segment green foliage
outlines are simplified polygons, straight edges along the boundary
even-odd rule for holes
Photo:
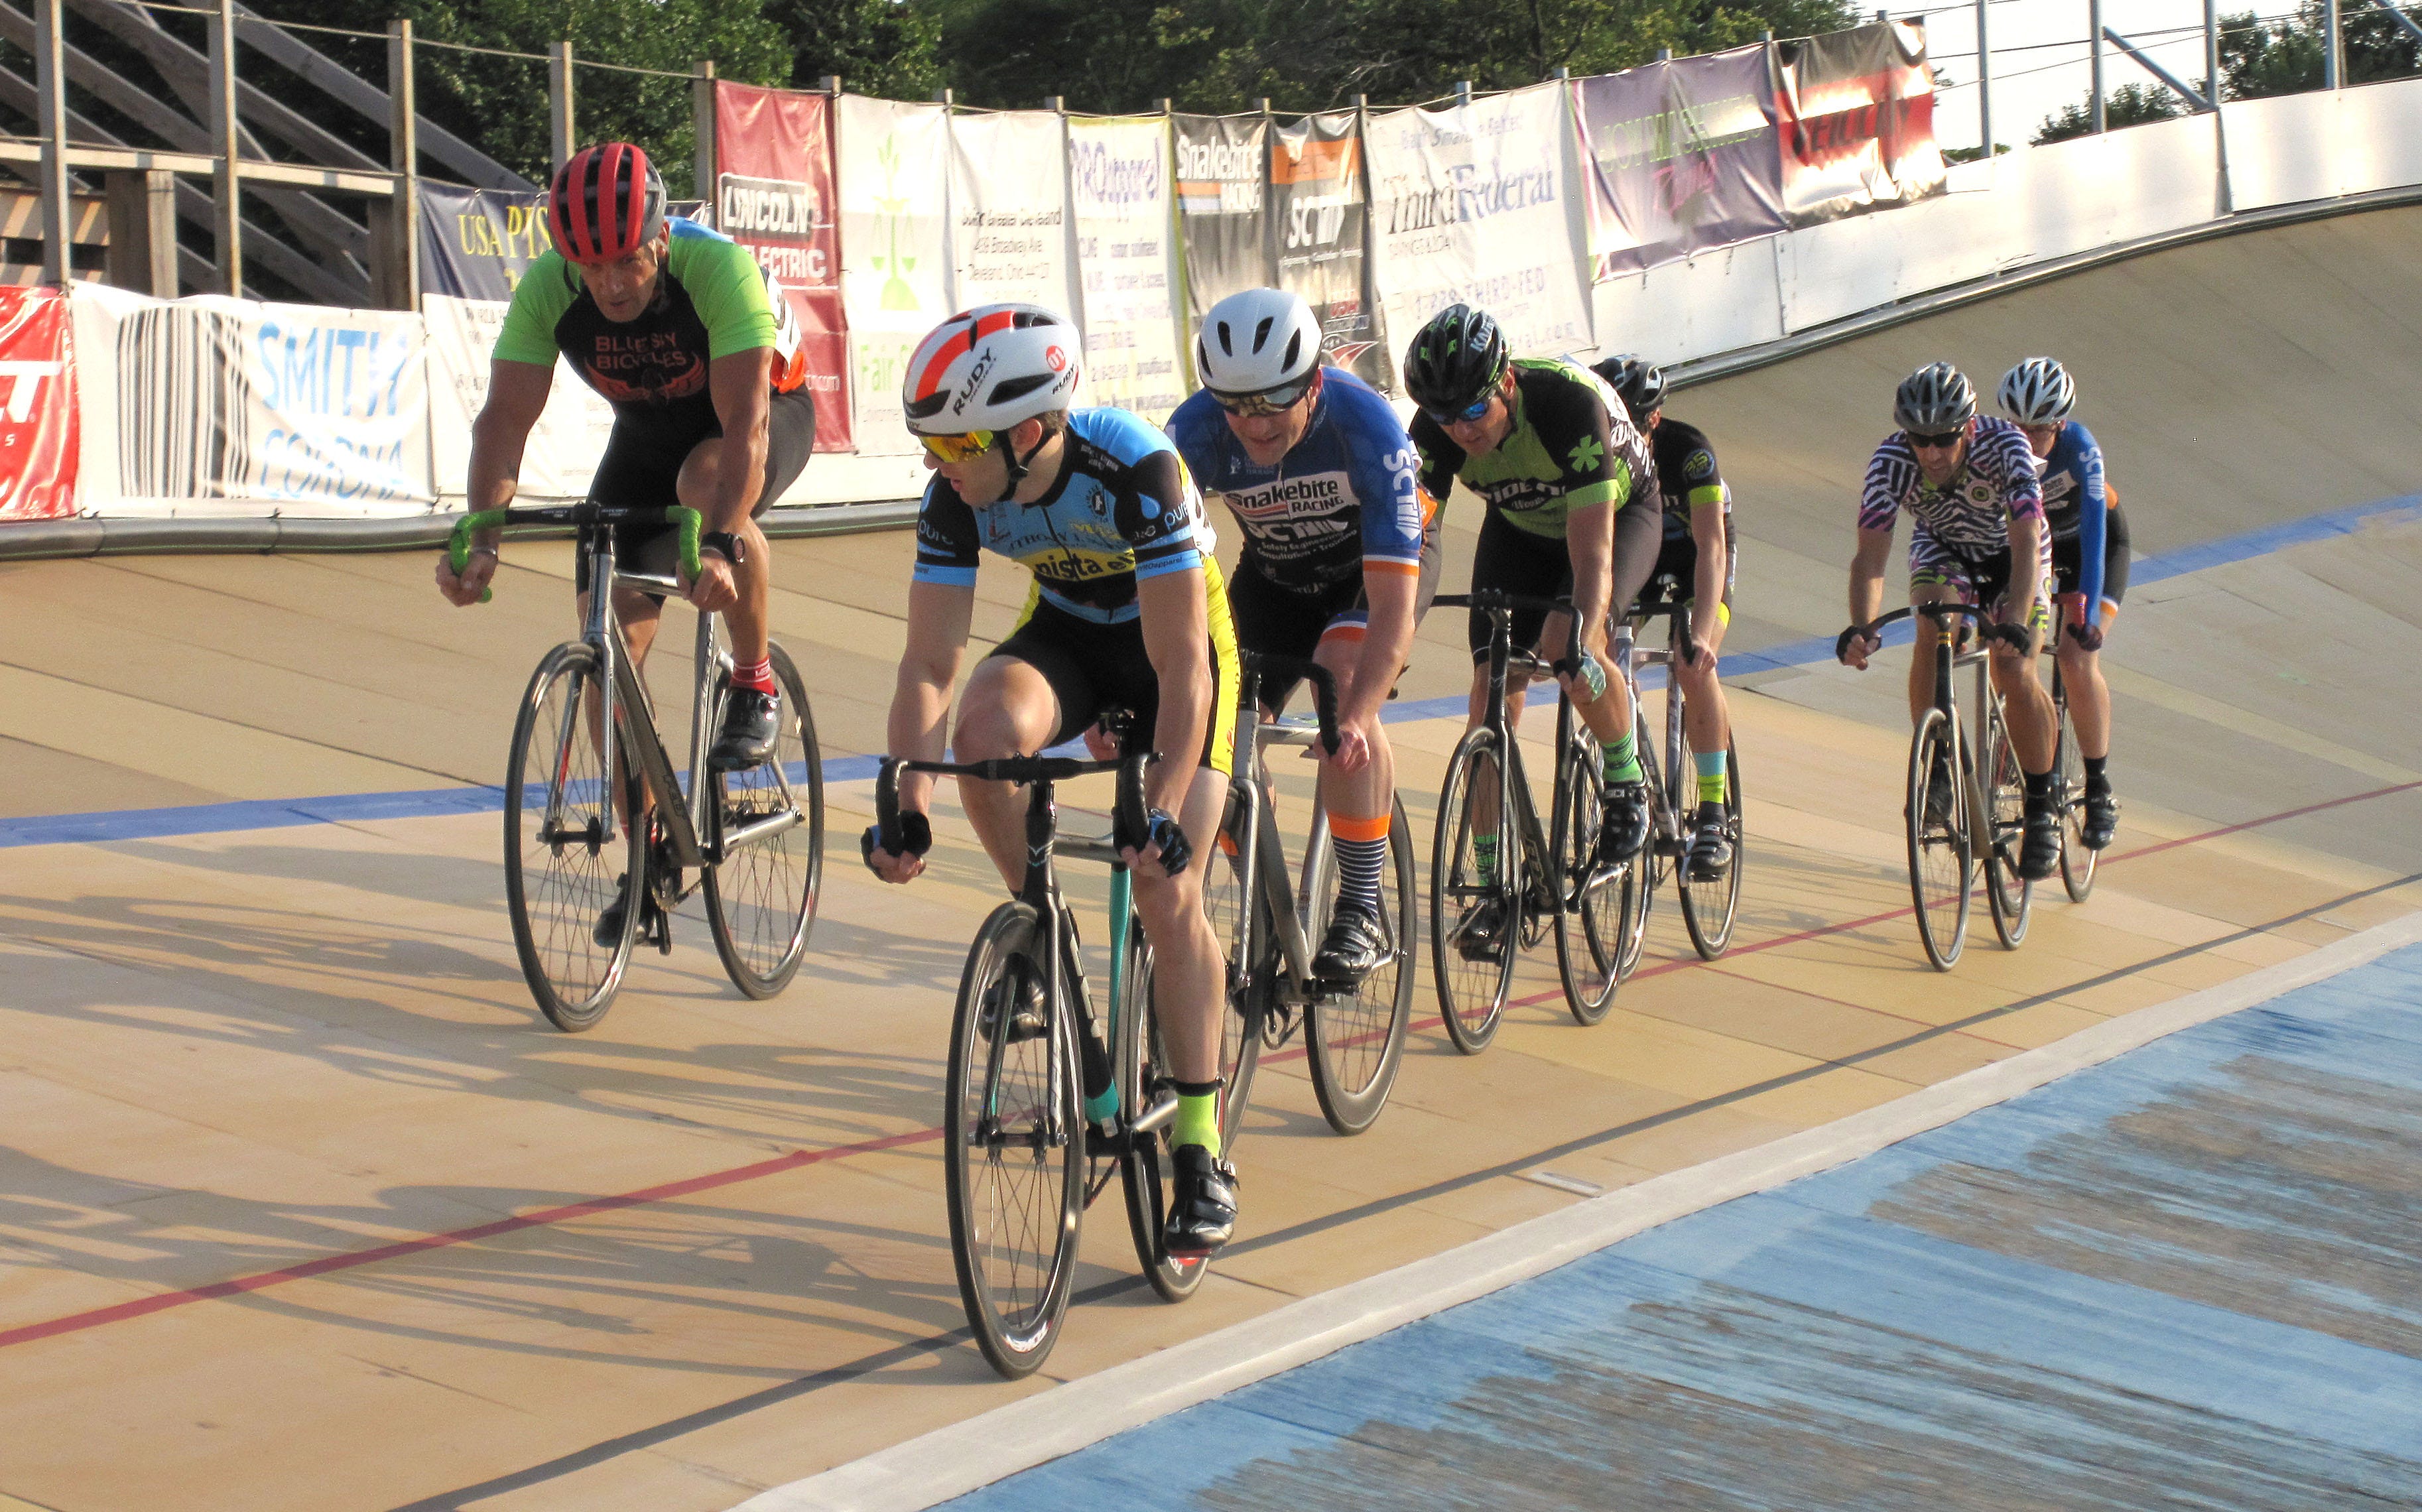
[[[2106,124],[2113,129],[2177,118],[2187,113],[2189,106],[2172,91],[2159,85],[2130,83],[2112,90],[2105,99]],[[2045,119],[2033,139],[2034,145],[2044,145],[2091,134],[2094,128],[2090,99],[2068,105]]]
[[[2293,20],[2263,23],[2251,11],[2223,19],[2221,48],[2225,93],[2228,99],[2248,100],[2315,89],[2323,87],[2326,8],[2317,0],[2304,0]],[[2342,8],[2342,44],[2346,84],[2359,84],[2412,75],[2418,70],[2415,39],[2374,7],[2351,5]]]
[[[899,100],[926,100],[948,82],[940,61],[941,18],[933,8],[898,0],[764,0],[765,16],[783,30],[793,54],[788,81],[794,87],[813,88],[826,75],[840,75],[846,88],[857,93]]]

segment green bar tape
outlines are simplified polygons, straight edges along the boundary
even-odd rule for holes
[[[480,530],[500,528],[507,523],[509,516],[507,511],[496,510],[469,513],[456,523],[449,533],[448,548],[450,566],[458,576],[467,568],[470,553],[470,536]],[[493,600],[493,589],[482,590],[480,602],[484,604]]]

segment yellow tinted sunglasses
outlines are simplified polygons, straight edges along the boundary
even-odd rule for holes
[[[938,461],[947,464],[963,463],[988,450],[995,444],[996,433],[989,430],[979,430],[962,433],[936,434],[925,433],[919,437],[926,451]]]

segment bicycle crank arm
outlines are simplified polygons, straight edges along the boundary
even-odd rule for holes
[[[777,836],[795,827],[804,822],[804,816],[797,809],[793,808],[727,832],[723,838],[723,850],[726,857],[747,845]]]
[[[1145,1136],[1154,1133],[1172,1121],[1178,1110],[1179,1100],[1174,1093],[1163,1092],[1151,1106],[1128,1126],[1127,1133],[1131,1136]]]

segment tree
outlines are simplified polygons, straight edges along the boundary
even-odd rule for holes
[[[788,80],[794,87],[812,88],[826,75],[839,75],[853,92],[892,99],[926,99],[947,83],[939,57],[941,18],[931,7],[904,0],[764,0],[767,19],[783,28],[793,54]]]
[[[2321,88],[2323,82],[2327,10],[2319,0],[2304,0],[2292,19],[2266,24],[2250,11],[2223,19],[2221,44],[2223,76],[2227,99],[2247,100]],[[2378,8],[2367,6],[2343,14],[2341,31],[2346,84],[2358,84],[2413,75],[2422,65],[2415,39]]]
[[[2173,118],[2187,113],[2189,107],[2177,94],[2159,85],[2130,83],[2111,91],[2104,102],[2107,126],[2117,128]],[[2037,146],[2090,134],[2094,129],[2090,99],[2070,104],[2046,118],[2032,141]]]

